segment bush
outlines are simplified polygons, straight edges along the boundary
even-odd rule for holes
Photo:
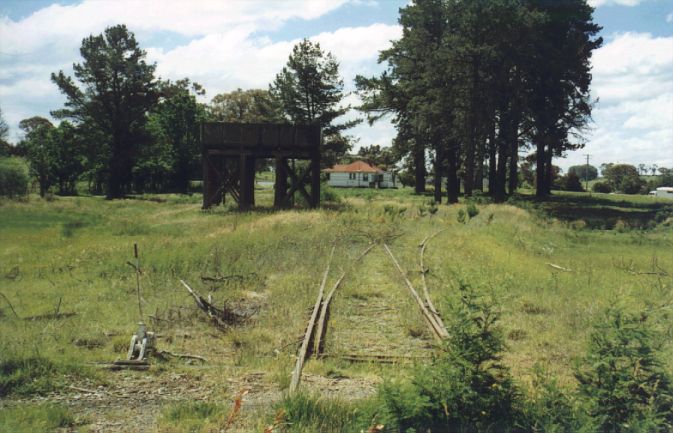
[[[8,158],[6,159],[0,159],[0,196],[12,198],[22,197],[26,195],[28,191],[28,186],[29,180],[26,168],[17,158]]]
[[[597,182],[593,184],[592,189],[593,192],[602,193],[611,193],[613,190],[610,184],[606,182]]]
[[[44,394],[55,389],[54,377],[58,374],[58,367],[50,361],[41,357],[34,356],[26,358],[11,357],[0,360],[0,396],[5,396],[11,394],[23,395]]]
[[[73,427],[76,425],[75,418],[70,411],[66,407],[62,406],[47,404],[39,405],[22,405],[11,407],[7,407],[0,409],[0,431],[6,432],[19,433],[49,432],[56,431],[74,431]]]
[[[473,203],[469,203],[466,208],[466,211],[469,218],[471,219],[475,217],[479,214],[479,210],[475,204]]]
[[[497,324],[500,315],[491,301],[477,294],[467,286],[461,285],[460,290],[460,300],[452,309],[446,350],[429,365],[417,369],[409,383],[396,383],[388,382],[378,390],[390,420],[398,425],[400,431],[427,431],[487,431],[493,429],[504,431],[513,428],[515,417],[513,405],[516,394],[509,371],[500,361],[504,348],[504,338]]]
[[[288,426],[286,432],[316,432],[335,433],[350,432],[357,433],[362,431],[372,423],[376,423],[377,402],[372,399],[360,400],[354,402],[331,398],[324,398],[317,395],[302,393],[298,393],[285,396],[278,406],[278,413],[284,413],[283,423]]]
[[[574,172],[570,172],[566,175],[561,177],[559,181],[561,189],[567,191],[580,192],[584,191],[581,181],[577,174]]]
[[[579,393],[586,401],[588,410],[599,431],[621,432],[626,431],[670,431],[673,426],[673,390],[672,381],[655,355],[654,336],[647,323],[647,315],[627,313],[618,308],[614,307],[607,311],[601,321],[596,324],[590,339],[587,352],[581,364],[576,367],[575,375],[580,384]]]

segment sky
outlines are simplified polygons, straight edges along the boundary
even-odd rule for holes
[[[204,103],[219,93],[251,88],[266,88],[286,62],[293,46],[304,37],[320,43],[322,48],[338,57],[349,104],[358,105],[353,83],[355,75],[377,75],[385,67],[377,63],[378,53],[402,34],[397,22],[399,8],[404,7],[407,0],[58,0],[0,0],[0,106],[3,116],[10,126],[10,142],[20,140],[19,120],[37,115],[48,117],[50,111],[62,107],[65,99],[50,80],[50,74],[61,70],[71,75],[72,64],[80,62],[79,49],[82,39],[92,34],[101,34],[107,26],[123,23],[135,34],[149,61],[157,63],[157,75],[164,79],[180,79],[186,77],[203,85],[207,92]],[[673,167],[673,0],[589,0],[595,8],[594,21],[603,27],[604,46],[594,52],[592,98],[597,99],[593,113],[593,122],[586,134],[586,147],[554,161],[564,169],[572,165],[584,163],[589,153],[593,165],[610,162]],[[389,121],[383,120],[370,126],[365,122],[349,132],[359,140],[356,147],[374,144],[389,146],[396,132]]]

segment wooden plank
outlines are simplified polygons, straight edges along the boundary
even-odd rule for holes
[[[447,336],[448,336],[448,332],[439,325],[434,319],[434,316],[429,311],[413,286],[392,253],[388,246],[384,243],[384,248],[388,254],[402,277],[412,296],[419,306],[420,309],[432,332],[433,336],[439,340],[441,340]]]
[[[322,281],[319,289],[317,299],[307,326],[304,338],[301,346],[299,350],[295,367],[293,371],[289,388],[289,392],[294,392],[298,386],[301,377],[301,373],[306,356],[309,343],[313,334],[318,313],[323,299],[324,289],[329,272],[335,248],[333,245],[330,255],[327,266],[323,275]]]

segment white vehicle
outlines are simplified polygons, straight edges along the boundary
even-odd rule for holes
[[[655,190],[656,191],[652,191],[648,194],[659,198],[668,198],[673,199],[673,187],[660,187]]]

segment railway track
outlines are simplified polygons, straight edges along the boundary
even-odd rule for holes
[[[425,276],[428,271],[424,266],[423,259],[428,241],[442,231],[425,238],[419,246],[419,267],[422,275],[423,297],[413,285],[388,244],[370,244],[353,261],[349,269],[340,272],[330,289],[325,287],[330,271],[334,247],[326,267],[298,354],[290,385],[290,392],[295,391],[299,385],[303,365],[308,356],[333,358],[355,363],[401,364],[419,362],[432,357],[429,351],[437,347],[434,341],[440,341],[448,337],[448,332],[430,298]],[[368,273],[362,273],[362,261],[368,261]]]

